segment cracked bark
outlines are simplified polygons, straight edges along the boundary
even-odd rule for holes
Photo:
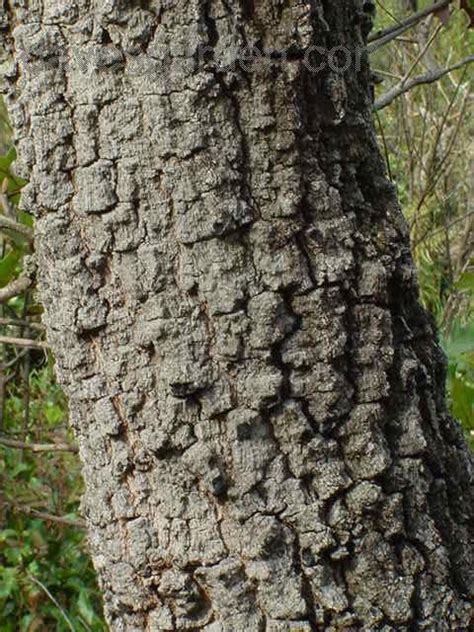
[[[21,201],[36,216],[36,241],[48,339],[55,352],[59,377],[67,392],[86,484],[83,507],[110,628],[115,631],[149,630],[265,631],[328,630],[468,630],[471,552],[468,527],[472,505],[469,453],[443,399],[445,365],[430,318],[420,309],[406,227],[374,140],[367,61],[342,73],[308,71],[299,53],[281,59],[274,51],[305,51],[309,45],[363,47],[370,20],[362,2],[186,1],[159,2],[12,0],[3,3],[3,38],[15,61],[5,71],[10,112],[17,136],[21,174],[30,179]],[[273,51],[270,63],[226,67],[215,60],[231,60],[232,47],[245,45]]]

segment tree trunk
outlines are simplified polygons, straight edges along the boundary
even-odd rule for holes
[[[459,429],[447,412],[444,395],[445,363],[430,319],[420,306],[407,229],[376,145],[371,112],[370,76],[364,46],[374,3],[360,1],[206,0],[93,1],[9,0],[3,20],[4,38],[16,61],[7,71],[10,111],[16,133],[22,174],[30,180],[21,203],[36,216],[36,245],[48,338],[56,356],[58,374],[68,396],[86,484],[83,507],[110,628],[115,631],[201,630],[239,632],[315,630],[468,630],[469,566],[470,458]]]

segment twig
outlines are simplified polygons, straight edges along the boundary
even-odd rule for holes
[[[367,46],[367,51],[369,55],[374,53],[382,47],[394,40],[398,40],[400,38],[399,42],[402,40],[401,35],[411,28],[411,26],[404,26],[406,27],[401,27],[395,32],[391,34],[387,35],[383,38]]]
[[[84,618],[84,617],[79,614],[78,617],[79,621],[81,622],[87,632],[92,632],[92,628],[88,625]]]
[[[7,447],[18,449],[29,450],[36,453],[41,452],[66,452],[77,453],[78,450],[77,446],[66,443],[55,443],[49,444],[31,443],[5,438],[0,436],[0,445]]]
[[[48,597],[57,608],[66,622],[69,628],[72,632],[76,632],[74,627],[71,621],[64,610],[56,599],[45,585],[38,579],[31,574],[27,573],[28,578],[38,586],[41,588],[41,589]]]
[[[444,128],[446,127],[449,115],[453,107],[468,68],[465,68],[442,118],[441,124],[437,128],[436,139],[432,150],[429,165],[427,169],[427,184],[417,205],[417,212],[425,202],[425,201],[432,193],[441,177],[445,171],[443,167],[449,156],[462,122],[469,95],[467,91],[464,99],[462,105],[459,118],[449,141],[448,146],[441,160],[437,160],[438,152]]]
[[[20,235],[25,238],[28,242],[33,243],[33,231],[29,227],[14,220],[4,215],[0,215],[0,230],[9,230],[14,232]]]
[[[8,500],[3,503],[9,505],[14,509],[29,516],[35,517],[46,521],[82,529],[86,529],[86,523],[82,520],[78,520],[62,516],[58,516],[37,510],[25,505]]]
[[[32,280],[27,276],[22,276],[0,289],[0,303],[3,303],[14,297],[18,296],[24,293],[32,284]]]
[[[414,70],[423,57],[426,55],[430,46],[439,33],[443,27],[441,23],[434,31],[424,44],[420,51],[400,82],[399,86],[400,85],[405,85]],[[428,71],[436,72],[440,70],[439,66],[428,66]]]
[[[474,55],[470,55],[457,63],[447,68],[443,68],[436,71],[430,71],[413,78],[412,80],[401,83],[395,86],[374,102],[374,110],[377,111],[386,107],[394,100],[398,97],[419,85],[434,83],[449,73],[470,63],[474,62]]]
[[[12,367],[16,364],[28,353],[28,349],[24,349],[17,354],[16,354],[14,358],[8,361],[9,362],[0,363],[0,371],[4,371]],[[10,379],[9,377],[7,381]]]
[[[404,20],[392,26],[382,30],[376,31],[369,35],[368,39],[368,43],[380,40],[384,40],[383,44],[393,39],[403,32],[414,26],[426,17],[434,13],[436,13],[448,7],[452,2],[452,0],[440,0],[418,12],[413,14]],[[385,39],[390,36],[390,39]]]
[[[18,338],[6,336],[0,336],[0,344],[7,344],[15,346],[30,348],[35,348],[40,349],[47,350],[50,348],[46,342],[23,338]]]
[[[372,68],[373,72],[378,75],[386,76],[397,80],[400,81],[401,79],[400,75],[383,70],[379,68]]]
[[[26,327],[40,331],[44,331],[45,327],[41,323],[33,322],[26,320],[11,318],[0,318],[0,325],[6,326],[21,327]]]
[[[376,3],[378,7],[394,21],[396,22],[400,25],[402,24],[401,20],[393,13],[383,5],[383,4],[380,0],[376,0]]]
[[[474,211],[472,211],[467,213],[462,216],[455,219],[448,223],[447,225],[439,227],[435,229],[431,232],[427,231],[423,236],[413,243],[413,247],[416,247],[426,239],[431,238],[436,235],[443,231],[451,229],[452,227],[474,215]]]

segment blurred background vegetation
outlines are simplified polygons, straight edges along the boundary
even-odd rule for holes
[[[0,271],[0,608],[0,632],[31,632],[47,630],[105,631],[94,571],[89,558],[78,508],[82,485],[78,460],[68,426],[66,401],[54,378],[53,361],[47,350],[41,319],[41,309],[34,292],[34,266],[30,260],[32,219],[19,208],[19,192],[24,182],[13,174],[14,151],[5,108],[0,103],[0,200],[1,204]],[[422,82],[381,109],[387,94],[404,90],[411,80],[432,75],[465,59],[472,46],[469,11],[456,9],[450,14],[432,15],[379,48],[380,37],[371,43],[375,86],[376,122],[389,176],[395,184],[411,230],[414,256],[418,267],[422,301],[436,319],[449,363],[447,386],[452,411],[473,443],[474,345],[473,300],[474,272],[472,242],[474,224],[470,168],[473,158],[472,121],[468,118],[472,104],[468,65],[463,65],[433,83]],[[396,26],[414,11],[411,0],[386,0],[379,2],[376,30]],[[431,3],[419,2],[418,10]]]

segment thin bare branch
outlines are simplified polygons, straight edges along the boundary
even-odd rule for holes
[[[32,575],[33,574],[28,573],[28,578],[34,583],[41,588],[41,589],[47,596],[52,602],[60,612],[71,632],[76,632],[75,628],[71,621],[64,610],[56,599],[45,585],[37,578]]]
[[[50,348],[46,342],[29,339],[23,338],[18,338],[6,336],[0,336],[0,344],[5,344],[29,348],[33,348],[47,350]]]
[[[66,452],[77,453],[78,449],[76,445],[65,443],[54,443],[50,444],[30,443],[6,438],[0,436],[0,445],[7,447],[16,449],[29,450],[36,453],[41,452]]]
[[[379,8],[394,21],[398,23],[400,25],[402,25],[402,21],[393,13],[388,9],[385,6],[380,0],[376,0],[376,3]]]
[[[8,361],[9,362],[0,363],[0,371],[4,371],[7,369],[14,367],[19,361],[23,359],[28,352],[29,350],[27,349],[23,349],[23,350],[16,354],[14,358],[13,359]],[[14,376],[12,375],[7,377],[6,380],[7,382]]]
[[[394,39],[417,24],[429,15],[439,12],[448,7],[452,2],[452,0],[440,0],[418,12],[413,14],[404,20],[388,28],[376,31],[369,35],[368,39],[368,43],[377,41],[378,43],[374,49]],[[369,52],[373,52],[372,51],[369,46]]]
[[[429,48],[443,27],[441,23],[427,39],[423,44],[420,51],[406,72],[404,76],[400,82],[400,85],[404,85],[406,83],[418,64],[428,52]],[[428,65],[428,71],[436,72],[440,70],[439,66],[425,64],[425,66]]]
[[[417,86],[421,85],[434,83],[449,73],[455,70],[474,62],[474,55],[470,55],[457,63],[447,68],[442,68],[437,71],[431,71],[417,76],[410,80],[395,86],[375,101],[374,106],[375,111],[381,110],[389,105],[397,98]]]
[[[32,280],[27,276],[22,276],[14,280],[6,286],[0,289],[0,304],[5,302],[13,298],[22,294],[32,286]]]
[[[45,327],[43,324],[26,320],[11,318],[0,318],[0,325],[6,326],[19,327],[27,327],[33,330],[44,331]]]
[[[450,222],[444,226],[439,227],[431,231],[432,232],[428,231],[413,244],[415,248],[421,243],[427,239],[429,239],[442,232],[446,230],[450,230],[454,226],[461,222],[466,220],[473,216],[474,216],[474,212],[468,212],[462,216],[455,219]]]
[[[33,231],[27,226],[18,222],[11,218],[4,215],[0,215],[0,230],[4,231],[5,230],[11,231],[21,236],[26,239],[29,243],[33,243]]]
[[[13,509],[26,515],[44,520],[50,522],[82,529],[86,528],[85,521],[77,519],[68,518],[63,516],[58,516],[37,510],[29,506],[9,500],[5,500],[3,503],[10,506]]]

